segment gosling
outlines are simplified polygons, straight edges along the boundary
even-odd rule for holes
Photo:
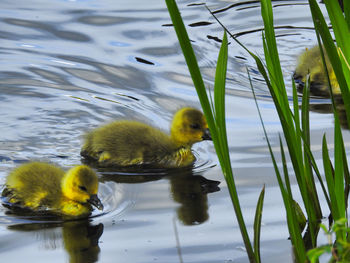
[[[320,50],[318,46],[314,46],[313,48],[307,49],[300,55],[298,59],[298,63],[294,73],[293,77],[300,91],[305,86],[307,74],[310,74],[310,93],[316,96],[330,97],[330,95],[326,73],[324,67]],[[333,69],[330,62],[328,57],[324,49],[325,59],[330,80],[333,95],[338,96],[341,94],[340,88]]]
[[[94,161],[101,167],[121,166],[144,165],[150,165],[163,168],[185,167],[193,164],[196,159],[191,150],[192,144],[205,140],[211,140],[210,134],[206,120],[202,112],[193,108],[187,107],[181,109],[175,113],[171,125],[171,131],[169,135],[158,129],[141,122],[124,120],[112,122],[96,129],[86,135],[84,144],[81,151],[81,155],[88,160]]]
[[[97,196],[98,188],[98,179],[96,173],[89,167],[84,165],[80,165],[72,168],[66,172],[60,168],[50,164],[38,162],[32,162],[20,166],[12,171],[6,178],[6,186],[1,195],[7,198],[7,203],[16,207],[25,208],[34,211],[43,211],[55,214],[60,216],[77,217],[87,217],[92,211],[91,204],[102,211],[103,205]]]

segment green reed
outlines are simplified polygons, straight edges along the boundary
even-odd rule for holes
[[[250,262],[260,262],[259,242],[260,238],[261,217],[264,194],[264,187],[260,195],[256,211],[254,227],[254,249],[249,237],[242,213],[231,167],[227,142],[225,118],[225,84],[228,52],[226,32],[254,58],[258,69],[265,81],[275,105],[281,124],[283,132],[283,140],[280,136],[280,148],[282,159],[282,168],[281,172],[271,147],[265,127],[259,109],[258,110],[268,145],[286,211],[288,228],[295,255],[296,262],[307,262],[307,250],[317,247],[317,239],[322,213],[315,181],[319,182],[333,219],[340,223],[346,215],[350,179],[345,149],[335,100],[332,94],[332,101],[334,112],[334,160],[332,165],[325,135],[323,139],[323,146],[322,150],[325,184],[311,150],[310,139],[309,108],[309,79],[304,89],[300,108],[296,87],[293,82],[293,101],[291,106],[287,94],[278,52],[273,22],[273,16],[271,0],[261,0],[261,14],[264,24],[263,40],[264,56],[264,62],[257,56],[250,51],[231,34],[222,25],[225,31],[219,54],[215,77],[214,92],[214,100],[210,101],[200,72],[196,58],[178,9],[174,0],[165,0],[195,87],[197,92],[212,135],[214,144],[222,170],[226,180],[240,229]],[[337,45],[335,45],[316,0],[309,0],[310,7],[319,44],[323,45],[330,59],[340,86],[349,124],[350,117],[350,103],[349,96],[350,72],[349,68],[350,46],[345,45],[349,36],[350,14],[350,3],[344,2],[344,15],[341,11],[337,2],[330,0],[324,0],[331,20]],[[294,173],[307,217],[308,225],[304,235],[302,234],[306,223],[304,215],[299,205],[295,202],[291,188],[287,164],[287,156],[291,161]],[[336,236],[337,242],[348,242],[346,231],[339,227]],[[254,89],[252,87],[253,94],[258,107],[258,103],[255,97]],[[285,150],[284,141],[287,147]]]
[[[322,217],[318,195],[315,184],[315,178],[319,181],[333,219],[338,221],[346,216],[348,193],[349,175],[344,144],[337,111],[337,106],[332,93],[332,102],[334,110],[334,168],[328,153],[326,137],[323,137],[323,162],[326,185],[324,183],[310,148],[309,104],[308,100],[309,94],[309,82],[304,89],[300,115],[296,89],[293,82],[293,110],[290,109],[282,74],[274,32],[271,0],[261,0],[262,15],[264,26],[263,42],[266,66],[261,68],[262,61],[256,61],[260,72],[263,76],[271,94],[279,116],[292,165],[308,219],[308,227],[303,237],[301,236],[303,229],[298,228],[298,217],[293,209],[293,194],[290,189],[289,177],[285,159],[284,148],[282,142],[280,146],[283,166],[284,182],[283,182],[272,151],[268,141],[269,148],[273,160],[276,174],[282,194],[287,216],[287,221],[294,252],[297,262],[306,262],[306,250],[316,247],[320,221]],[[348,22],[349,17],[345,18],[337,2],[328,0],[325,1],[328,13],[331,20],[337,43],[336,47],[331,36],[327,25],[316,1],[308,0],[314,21],[317,36],[319,40],[319,46],[323,45],[330,59],[341,88],[344,103],[346,111],[350,113],[348,82],[349,78],[349,65],[346,58],[350,58],[346,44],[349,34]],[[337,241],[340,242],[346,239],[346,231],[337,231]],[[350,119],[350,114],[347,114],[348,124]],[[347,14],[348,3],[345,8]],[[330,82],[328,76],[328,83],[330,88]],[[325,65],[324,54],[323,59]]]
[[[266,64],[266,68],[260,68],[257,60],[259,70],[264,77],[271,94],[279,116],[292,165],[308,219],[308,227],[303,237],[301,236],[303,229],[298,228],[298,217],[293,210],[293,195],[290,189],[289,176],[286,168],[283,143],[280,144],[283,163],[284,183],[274,159],[274,155],[269,144],[269,146],[286,211],[289,231],[297,262],[306,262],[306,250],[317,246],[317,237],[319,229],[319,225],[322,215],[315,184],[316,177],[320,184],[331,213],[331,218],[338,221],[346,216],[347,202],[349,191],[349,175],[344,144],[335,100],[331,92],[334,114],[334,167],[329,156],[326,137],[323,137],[323,162],[326,185],[324,183],[310,148],[309,108],[308,104],[309,82],[304,89],[300,115],[296,89],[293,82],[293,110],[290,109],[284,84],[278,57],[278,52],[274,33],[271,0],[262,0],[261,2],[264,25],[263,44]],[[348,22],[349,17],[345,18],[336,1],[325,0],[326,7],[332,24],[337,43],[337,48],[335,45],[323,16],[315,0],[308,0],[314,21],[316,33],[319,41],[319,45],[324,47],[329,56],[341,89],[346,112],[350,113],[349,86],[349,65],[346,58],[350,58],[349,47],[345,47],[349,34]],[[337,243],[346,240],[346,231],[336,231]],[[348,11],[349,4],[345,5],[345,15]],[[347,114],[348,124],[350,119],[350,114]],[[328,76],[328,83],[331,88],[330,82]],[[325,66],[324,53],[323,62]]]
[[[332,218],[336,223],[336,231],[334,231],[336,238],[334,245],[335,249],[332,254],[337,254],[338,262],[348,262],[350,258],[349,249],[343,249],[346,244],[349,248],[348,221],[343,219],[347,217],[347,213],[350,179],[347,158],[339,120],[338,105],[334,97],[330,87],[334,116],[334,166],[331,162],[328,152],[326,137],[324,136],[322,149],[324,170],[330,202],[329,207]],[[350,58],[350,46],[348,46],[350,33],[349,27],[350,23],[350,5],[349,1],[344,1],[344,14],[336,1],[324,0],[332,26],[336,43],[334,41],[329,31],[329,29],[315,0],[309,0],[310,7],[318,40],[319,46],[323,46],[328,55],[338,82],[341,90],[342,102],[345,107],[348,127],[350,123],[350,99],[349,95],[350,79],[350,68],[349,64]],[[326,67],[325,68],[328,80],[328,86],[331,87],[328,73]],[[325,64],[324,54],[322,55],[324,66]],[[313,260],[312,254],[312,250],[309,256]],[[314,251],[321,251],[317,247]]]
[[[244,243],[250,262],[259,263],[260,261],[259,242],[260,238],[261,218],[264,194],[264,187],[261,193],[258,201],[254,225],[254,247],[251,243],[245,223],[241,208],[233,175],[228,147],[226,130],[225,109],[225,91],[228,51],[228,43],[226,33],[224,33],[222,44],[219,53],[216,70],[214,86],[214,99],[210,101],[208,97],[205,85],[194,52],[177,6],[175,0],[166,0],[167,7],[188,67],[209,127],[212,136],[215,149],[226,181]]]

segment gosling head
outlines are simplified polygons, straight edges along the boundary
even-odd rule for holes
[[[187,107],[181,109],[175,113],[171,126],[171,138],[179,145],[187,147],[191,147],[194,143],[199,142],[203,140],[211,140],[211,138],[207,123],[205,117],[202,112],[196,109]]]
[[[98,179],[96,173],[89,167],[84,165],[80,165],[70,169],[65,175],[62,181],[62,186],[61,184],[63,195],[70,199],[80,203],[89,203],[94,206],[100,210],[103,210],[103,205],[97,195],[98,189]]]

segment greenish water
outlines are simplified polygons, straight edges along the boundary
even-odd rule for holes
[[[84,132],[115,119],[132,119],[144,121],[167,131],[173,113],[182,106],[200,107],[165,6],[164,1],[58,0],[49,1],[35,0],[4,1],[0,5],[0,185],[4,184],[6,175],[19,164],[32,160],[53,162],[65,168],[81,163],[79,154]],[[234,213],[212,144],[208,141],[195,145],[194,150],[198,159],[193,170],[133,171],[124,170],[114,171],[98,170],[100,181],[100,195],[105,207],[104,212],[95,211],[91,219],[75,222],[63,222],[25,215],[13,215],[4,207],[0,207],[0,257],[2,262],[239,262],[248,262]],[[259,103],[272,141],[277,150],[280,126],[266,87],[257,72],[254,61],[231,40],[229,54],[227,96],[227,124],[231,157],[244,215],[251,234],[256,202],[263,184],[267,186],[263,216],[261,252],[264,262],[292,262],[291,250],[282,203],[247,77],[246,68],[250,70],[258,95]],[[306,1],[274,1],[278,41],[285,78],[289,85],[298,54],[306,47],[312,46],[316,41]],[[202,5],[192,5],[195,1],[179,1],[179,5],[201,66],[207,86],[212,86],[222,30]],[[261,31],[262,26],[258,1],[207,1],[208,5],[231,31],[250,49],[262,56]],[[325,109],[329,101],[313,97],[311,102],[316,110],[311,114],[314,148],[319,157],[323,132],[332,137],[332,116]],[[349,133],[344,132],[346,143],[350,142]]]

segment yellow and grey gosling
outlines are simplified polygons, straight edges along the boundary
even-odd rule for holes
[[[81,151],[81,155],[87,159],[93,160],[97,162],[99,166],[105,167],[112,166],[126,166],[147,164],[165,168],[176,167],[183,167],[193,164],[196,159],[191,150],[192,145],[203,140],[211,139],[207,123],[205,118],[202,112],[193,108],[187,107],[181,109],[175,113],[171,126],[171,131],[169,135],[156,128],[141,122],[125,120],[117,121],[107,124],[92,131],[86,135],[84,144]]]
[[[310,93],[315,96],[330,97],[330,95],[326,73],[323,64],[320,50],[318,46],[313,47],[305,50],[299,57],[297,66],[294,73],[293,77],[300,90],[305,86],[307,73],[310,73]],[[335,96],[339,96],[341,93],[339,85],[329,59],[327,55],[324,50],[327,68],[332,88],[332,91]]]
[[[32,162],[20,166],[12,171],[6,178],[6,186],[1,195],[7,197],[9,203],[20,207],[29,209],[33,211],[45,211],[59,215],[73,217],[86,217],[91,213],[92,209],[91,204],[101,210],[103,209],[103,205],[97,196],[98,188],[98,179],[96,173],[89,167],[84,165],[80,165],[72,168],[66,172],[60,168],[50,164],[38,162]]]

